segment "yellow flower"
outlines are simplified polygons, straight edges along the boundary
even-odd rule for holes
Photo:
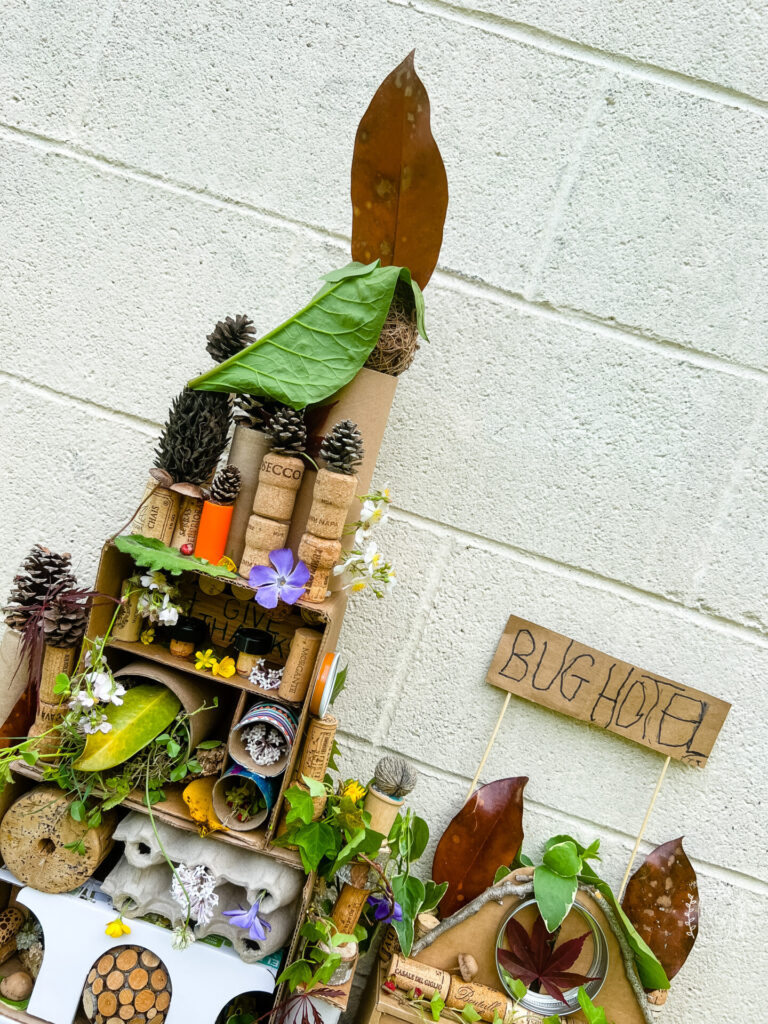
[[[347,784],[343,791],[343,796],[348,797],[355,802],[357,802],[365,796],[366,790],[358,781],[354,780]]]
[[[131,933],[131,928],[123,922],[122,918],[118,917],[118,918],[108,923],[105,929],[105,934],[110,937],[114,938],[118,938]]]
[[[358,580],[352,584],[350,589],[354,592],[358,592],[364,590],[367,584],[365,580]]]
[[[218,661],[215,660],[211,666],[213,676],[219,675],[225,678],[228,678],[235,674],[236,670],[235,662],[232,657],[227,656]]]
[[[153,643],[155,636],[155,629],[151,627],[141,632],[140,637],[141,642],[145,645],[149,645]]]
[[[235,571],[237,567],[235,563],[232,559],[227,556],[223,556],[216,565],[219,567],[223,567],[231,572]]]
[[[195,668],[198,670],[212,669],[217,662],[212,649],[208,649],[205,651],[197,651],[195,654]]]

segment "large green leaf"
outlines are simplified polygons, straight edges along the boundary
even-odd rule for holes
[[[397,934],[401,948],[405,956],[409,956],[413,943],[414,937],[415,919],[421,911],[425,898],[426,893],[424,883],[419,879],[413,876],[397,875],[390,880],[394,897],[402,909],[402,917],[401,921],[393,920],[392,924]]]
[[[549,932],[553,932],[563,921],[572,907],[576,893],[578,884],[576,876],[564,877],[554,872],[544,865],[539,865],[534,872],[534,892],[539,911]]]
[[[158,539],[135,534],[117,536],[114,542],[118,550],[131,556],[136,564],[151,571],[161,571],[177,575],[185,571],[197,571],[213,576],[242,581],[238,575],[222,566],[215,566],[205,560],[181,554],[179,550],[168,546]]]
[[[166,687],[155,684],[141,684],[126,691],[121,706],[109,705],[106,709],[107,720],[113,728],[107,733],[99,732],[88,736],[83,752],[72,767],[86,772],[107,770],[125,762],[166,729],[177,715],[181,707],[179,699]]]
[[[240,352],[190,382],[190,387],[196,389],[264,395],[296,409],[323,401],[350,381],[364,364],[378,339],[398,281],[402,280],[413,288],[420,333],[425,337],[423,318],[423,298],[407,269],[394,266],[381,267],[378,260],[368,266],[355,262],[325,276],[325,284],[306,306],[291,318]]]

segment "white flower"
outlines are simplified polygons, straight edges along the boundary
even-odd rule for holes
[[[167,585],[166,576],[160,571],[154,571],[140,577],[141,586],[150,590],[163,590]]]
[[[170,625],[174,625],[178,622],[179,613],[178,609],[171,603],[169,596],[165,593],[162,604],[157,613],[158,620],[161,624]]]
[[[182,951],[186,949],[195,941],[195,937],[191,929],[185,925],[179,925],[173,930],[172,949],[178,951]]]
[[[107,716],[103,714],[97,718],[94,716],[82,716],[78,722],[78,729],[86,735],[92,735],[100,732],[105,734],[110,732],[112,728],[111,723],[107,722]]]
[[[377,565],[381,558],[378,548],[374,540],[370,540],[365,545],[361,553],[363,561],[367,570],[369,570]]]
[[[91,708],[95,703],[94,698],[90,696],[86,690],[79,690],[73,697],[69,704],[70,709]]]
[[[103,671],[96,671],[88,674],[85,678],[90,685],[90,689],[95,699],[101,702],[108,702],[114,686],[115,685],[110,673]]]
[[[364,502],[362,508],[360,515],[360,521],[369,525],[369,526],[382,525],[388,521],[389,515],[386,502],[378,502],[369,499]]]

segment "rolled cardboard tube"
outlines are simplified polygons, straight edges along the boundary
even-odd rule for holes
[[[230,733],[228,747],[230,755],[235,762],[250,772],[263,776],[274,777],[281,774],[285,769],[291,754],[291,749],[296,737],[296,722],[292,714],[279,705],[264,701],[260,701],[253,705],[243,718],[234,727]],[[271,725],[282,734],[287,743],[286,752],[278,761],[265,765],[257,764],[250,755],[242,739],[242,729],[259,723]]]
[[[112,639],[127,642],[134,642],[138,641],[142,628],[142,618],[138,611],[139,586],[129,578],[122,583],[121,590],[121,603],[111,635]]]
[[[170,546],[179,549],[185,544],[189,544],[194,547],[196,543],[203,506],[203,501],[201,488],[188,484],[178,484],[171,489],[180,494],[180,502],[177,520]]]
[[[258,776],[238,764],[231,766],[215,784],[212,793],[212,806],[216,815],[224,826],[235,831],[250,831],[262,825],[269,815],[274,804],[277,791],[277,786],[275,780]],[[244,822],[238,821],[226,803],[225,796],[227,786],[232,784],[239,777],[250,780],[257,788],[265,799],[266,807],[253,817]]]
[[[313,718],[308,725],[303,749],[298,769],[299,778],[305,776],[319,781],[323,780],[328,769],[338,722],[334,715],[327,715],[321,719]]]
[[[451,982],[451,975],[447,972],[428,964],[413,960],[395,953],[387,969],[387,978],[393,980],[398,989],[409,991],[415,988],[419,988],[427,999],[431,999],[433,995],[437,992],[442,999],[447,1001]]]
[[[248,580],[251,569],[257,565],[269,565],[269,553],[284,546],[288,534],[289,524],[285,522],[278,522],[253,513],[249,520],[244,550],[238,571],[239,575]]]
[[[172,539],[178,515],[180,500],[179,494],[159,484],[157,479],[151,475],[144,492],[143,503],[133,522],[131,533],[158,539],[168,546]]]
[[[240,563],[244,550],[246,533],[258,484],[260,467],[264,456],[271,447],[271,440],[266,434],[239,422],[235,427],[227,464],[237,466],[241,474],[241,487],[235,502],[225,553],[236,565]]]
[[[50,646],[46,644],[44,654],[41,675],[39,695],[40,701],[57,706],[61,701],[61,695],[55,694],[54,689],[56,677],[60,672],[70,675],[76,663],[78,651],[75,647],[62,648]]]
[[[301,458],[268,451],[263,458],[259,474],[259,480],[253,503],[253,512],[271,519],[289,521],[292,514],[296,498],[304,473],[305,464]]]
[[[318,537],[337,540],[342,537],[350,505],[356,494],[358,479],[356,475],[349,475],[332,472],[325,467],[318,472],[313,492],[313,498],[307,521],[307,532]]]
[[[194,552],[195,557],[205,559],[212,565],[217,565],[223,556],[233,513],[233,506],[218,504],[206,500],[203,504]]]
[[[341,551],[341,541],[317,537],[309,533],[305,533],[302,537],[298,551],[298,556],[307,566],[310,571],[311,575],[305,599],[314,603],[321,603],[325,598],[331,571],[338,561]]]
[[[309,687],[315,662],[322,638],[322,634],[315,630],[307,627],[299,627],[295,632],[292,638],[278,693],[280,699],[292,702],[298,702],[303,700]]]

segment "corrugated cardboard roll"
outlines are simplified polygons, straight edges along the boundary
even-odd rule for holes
[[[21,647],[22,637],[20,632],[5,627],[0,646],[0,724],[0,748],[8,747],[18,738],[25,736],[34,715],[35,706],[34,695],[29,692],[28,685],[29,674],[28,659],[22,656]]]

